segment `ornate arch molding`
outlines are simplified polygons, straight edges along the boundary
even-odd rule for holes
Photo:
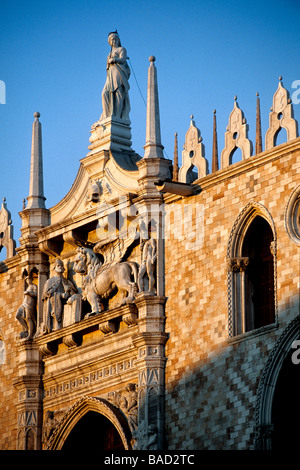
[[[285,227],[288,234],[290,238],[296,245],[300,246],[300,183],[292,192],[288,201],[285,212]]]
[[[249,227],[253,220],[256,216],[260,216],[264,218],[269,224],[272,230],[273,234],[275,249],[277,245],[277,240],[275,226],[274,221],[270,213],[266,207],[259,203],[255,201],[250,201],[242,210],[235,221],[230,234],[227,249],[227,258],[237,257],[241,256],[242,245],[246,233]]]
[[[255,411],[255,449],[270,450],[272,446],[272,440],[271,440],[273,428],[272,417],[272,407],[274,394],[277,380],[283,363],[287,355],[290,351],[293,341],[299,338],[300,328],[300,314],[295,319],[291,321],[280,336],[271,352],[261,375],[258,387],[257,395],[257,399]]]
[[[116,428],[120,436],[125,449],[126,450],[131,450],[131,433],[126,419],[120,410],[105,400],[97,397],[92,397],[84,396],[75,402],[66,413],[57,426],[47,444],[46,450],[61,450],[68,436],[74,427],[85,414],[90,411],[94,411],[99,413],[106,417]]]
[[[275,316],[275,323],[277,323],[278,316],[277,299],[277,272],[276,268],[277,264],[277,238],[274,220],[266,207],[255,201],[250,201],[241,211],[235,221],[231,230],[227,247],[227,283],[228,305],[228,332],[229,338],[237,335],[235,323],[236,322],[234,300],[236,296],[236,289],[234,279],[236,273],[242,273],[246,268],[248,264],[247,259],[242,257],[242,252],[243,242],[248,229],[256,216],[260,216],[266,220],[270,226],[273,234],[273,240],[271,248],[273,256],[274,270],[274,294]]]

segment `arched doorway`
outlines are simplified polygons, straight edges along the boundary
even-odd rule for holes
[[[70,408],[60,421],[44,448],[46,450],[79,450],[83,449],[122,450],[131,450],[131,443],[132,435],[127,420],[122,412],[117,408],[106,400],[101,398],[84,396],[76,401]]]
[[[293,362],[292,357],[295,351],[291,348],[284,361],[276,383],[272,408],[272,421],[273,425],[272,442],[272,449],[283,450],[296,450],[299,445],[300,402],[299,397],[300,371],[300,364],[298,365]]]
[[[300,338],[300,315],[297,315],[287,326],[277,341],[271,353],[261,376],[257,396],[257,401],[255,413],[256,429],[256,440],[255,445],[256,449],[268,450],[277,449],[297,449],[299,438],[299,432],[297,428],[299,424],[300,414],[299,389],[299,384],[300,364],[297,364],[291,359],[295,351],[292,344]]]
[[[98,412],[92,411],[88,411],[78,422],[71,431],[66,440],[62,448],[63,451],[71,451],[83,449],[92,451],[96,449],[99,450],[124,450],[124,446],[117,430],[110,420]]]

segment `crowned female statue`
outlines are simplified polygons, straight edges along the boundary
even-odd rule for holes
[[[128,91],[130,87],[129,85],[130,69],[127,63],[127,53],[126,48],[122,47],[118,33],[115,31],[108,34],[108,41],[111,46],[111,50],[107,60],[107,78],[102,93],[102,100],[103,112],[99,120],[101,120],[112,117],[127,121],[129,120],[130,104]]]

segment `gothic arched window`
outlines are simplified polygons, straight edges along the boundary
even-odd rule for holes
[[[248,264],[245,273],[245,327],[247,331],[261,327],[275,322],[274,282],[274,264],[272,250],[273,252],[273,234],[270,226],[264,218],[257,216],[253,221],[247,231],[244,240],[242,248],[242,256],[248,258]]]
[[[236,225],[233,231],[236,238],[232,240],[231,255],[228,260],[229,304],[230,336],[235,336],[268,325],[275,323],[275,275],[274,266],[275,244],[273,231],[268,221],[253,208],[252,208],[241,222]]]

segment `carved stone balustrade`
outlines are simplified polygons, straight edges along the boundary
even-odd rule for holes
[[[132,303],[98,314],[85,318],[79,322],[41,336],[37,337],[35,341],[44,356],[50,356],[56,354],[58,350],[58,346],[63,343],[70,348],[78,346],[82,343],[82,339],[84,335],[90,332],[99,330],[106,335],[112,334],[118,332],[122,321],[129,327],[136,325],[138,317],[137,307]]]

